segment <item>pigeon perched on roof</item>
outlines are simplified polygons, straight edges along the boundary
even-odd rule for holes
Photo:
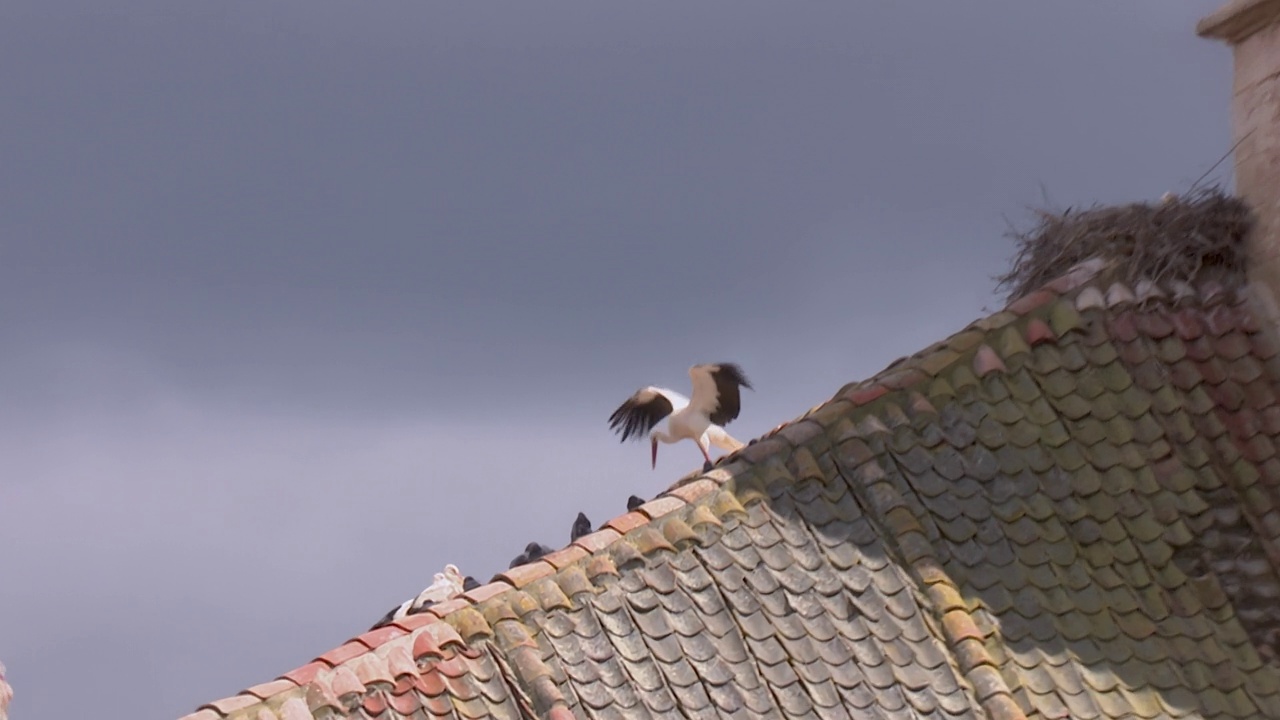
[[[526,547],[524,552],[514,558],[509,565],[509,569],[535,561],[543,556],[555,551],[554,550],[537,542],[531,542]]]
[[[590,534],[593,530],[590,521],[583,512],[579,512],[571,528],[570,541],[571,543],[583,536]]]
[[[463,578],[463,592],[468,592],[476,588],[480,587],[480,583],[473,577],[468,575]]]
[[[420,612],[430,606],[453,598],[465,592],[464,579],[456,565],[447,564],[443,572],[435,573],[432,583],[415,597],[406,601],[388,613],[374,625],[373,629]]]
[[[457,596],[463,592],[463,577],[458,567],[452,564],[447,564],[443,572],[435,574],[431,585],[424,589],[414,600],[414,609],[420,609],[430,604],[440,603]]]
[[[646,502],[643,498],[632,494],[627,501],[627,510],[630,512],[635,510]]]

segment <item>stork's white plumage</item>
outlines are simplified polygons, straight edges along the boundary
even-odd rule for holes
[[[0,663],[0,720],[7,720],[9,706],[13,696],[13,692],[11,687],[8,683],[5,675],[6,669],[3,663]]]
[[[728,434],[723,427],[738,417],[741,409],[740,387],[752,388],[741,368],[731,363],[694,365],[689,371],[692,384],[692,398],[687,398],[679,393],[662,387],[650,386],[640,389],[618,407],[609,419],[610,427],[620,434],[622,441],[649,435],[652,451],[652,464],[655,468],[659,442],[671,444],[687,439],[695,441],[708,464],[712,463],[708,449],[712,445],[729,452],[739,449],[744,445]],[[667,422],[665,430],[656,427],[665,418]]]

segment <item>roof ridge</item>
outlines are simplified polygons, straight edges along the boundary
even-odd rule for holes
[[[456,597],[359,635],[278,678],[205,705],[180,720],[215,720],[225,716],[257,719],[256,707],[277,709],[284,720],[308,720],[315,706],[350,707],[364,702],[370,684],[395,683],[427,662],[449,663],[459,655],[478,658],[488,653],[500,670],[509,662],[517,667],[507,669],[535,687],[533,698],[519,698],[551,717],[572,717],[556,686],[534,682],[549,675],[532,639],[515,621],[532,611],[570,605],[580,592],[596,593],[631,564],[660,551],[672,552],[702,538],[703,532],[768,495],[763,489],[782,476],[800,477],[776,461],[779,453],[791,453],[825,430],[821,419],[845,416],[853,409],[880,403],[909,423],[915,414],[937,412],[928,398],[951,394],[995,371],[1007,371],[1005,360],[1085,327],[1083,312],[1163,300],[1178,303],[1192,297],[1207,307],[1239,291],[1214,282],[1157,284],[1144,280],[1132,288],[1112,277],[1115,261],[1095,257],[929,347],[894,362],[869,378],[845,385],[829,399],[720,458],[710,470],[689,472],[653,499],[604,523],[595,531],[533,561],[496,574],[491,581]],[[983,648],[971,645],[975,621],[956,601],[957,589],[936,579],[928,554],[906,547],[896,549],[940,614],[941,631],[964,677],[980,692],[979,702],[995,717],[1022,717],[1008,689],[981,666],[994,665]],[[864,428],[849,428],[852,433],[889,428],[873,413]],[[912,529],[894,526],[885,516],[877,518],[898,540]],[[489,641],[503,653],[475,647],[475,640]],[[523,693],[520,682],[511,681],[508,688]]]

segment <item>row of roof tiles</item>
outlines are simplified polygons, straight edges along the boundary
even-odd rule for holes
[[[207,706],[188,718],[204,720],[241,714],[257,719],[277,716],[294,720],[347,710],[357,702],[371,718],[382,714],[382,701],[404,716],[414,704],[452,702],[465,717],[521,713],[521,708],[565,717],[574,702],[617,701],[618,685],[597,697],[565,698],[536,640],[520,624],[501,621],[573,607],[579,592],[602,598],[616,582],[638,575],[620,573],[619,567],[645,568],[647,558],[671,556],[670,564],[680,573],[678,549],[697,546],[709,571],[728,570],[723,558],[751,549],[765,564],[769,557],[749,530],[754,513],[765,512],[751,502],[764,497],[770,474],[787,474],[792,481],[831,473],[807,447],[815,437],[849,422],[851,408],[874,403],[879,411],[864,415],[850,433],[895,435],[902,428],[935,427],[939,403],[968,391],[993,374],[1007,375],[1032,361],[1045,376],[1044,391],[1053,410],[1069,420],[1090,423],[1099,441],[1114,433],[1141,433],[1151,409],[1160,410],[1160,388],[1148,379],[1143,390],[1123,400],[1135,377],[1108,372],[1129,341],[1170,340],[1159,352],[1164,363],[1197,362],[1212,367],[1219,356],[1235,361],[1250,355],[1263,362],[1276,355],[1266,336],[1257,335],[1242,343],[1240,333],[1256,333],[1258,324],[1232,293],[1213,286],[1189,293],[1177,288],[1086,287],[1067,304],[1055,300],[1094,276],[1102,267],[1098,264],[1078,268],[1041,293],[1036,293],[922,353],[895,364],[871,381],[846,386],[836,397],[742,451],[708,473],[691,475],[663,496],[605,524],[603,529],[533,563],[499,574],[498,580],[415,616],[358,637],[280,679]],[[967,476],[991,473],[941,449],[932,455],[912,451],[924,447],[938,448],[939,438],[918,438],[898,449],[904,467],[937,472],[932,485],[917,477],[911,490],[928,506],[922,515],[942,519],[934,531],[953,548],[954,558],[940,558],[923,537],[918,548],[905,539],[901,551],[925,583],[927,601],[942,612],[940,633],[958,655],[951,673],[957,688],[970,687],[989,714],[999,717],[1018,717],[1020,705],[1045,706],[1051,696],[1067,712],[1082,711],[1077,705],[1097,702],[1072,695],[1071,688],[1115,689],[1115,678],[1094,677],[1074,664],[1064,679],[1051,663],[1026,662],[1037,650],[1025,647],[1014,658],[1021,689],[999,692],[1004,683],[996,669],[1007,665],[992,657],[990,617],[1001,616],[1003,635],[1012,643],[1055,633],[1079,645],[1072,649],[1087,663],[1091,654],[1115,663],[1132,659],[1107,656],[1126,644],[1089,648],[1090,633],[1124,633],[1140,642],[1158,632],[1131,601],[1094,620],[1102,600],[1090,600],[1089,583],[1106,578],[1109,565],[1116,564],[1115,582],[1145,587],[1122,574],[1139,559],[1123,544],[1084,543],[1095,576],[1087,580],[1070,574],[1077,557],[1060,556],[1071,546],[1039,543],[1040,526],[1018,523],[1017,513],[1043,514],[1024,499],[1007,511],[1012,556],[970,559],[965,581],[983,593],[983,613],[973,614],[939,568],[949,560],[964,558],[964,546],[981,530],[969,516],[1002,512],[998,506],[969,513],[965,499],[979,493]],[[1065,574],[1076,606],[1050,628],[1040,627],[1042,616],[1022,598],[998,592],[1002,570],[1015,557],[1049,561]],[[1074,476],[1059,478],[1059,489],[1047,488],[1049,501],[1092,497],[1108,484],[1100,473],[1119,466],[1136,472],[1147,466],[1146,458],[1131,457],[1127,435],[1090,452],[1100,472],[1065,448],[1053,461],[1079,470]],[[1103,342],[1030,357],[1032,350],[1074,331],[1085,332],[1088,325],[1081,313],[1122,308],[1162,298],[1171,308],[1197,300],[1200,310],[1175,320],[1176,315],[1120,315],[1112,323],[1119,348]],[[1141,512],[1113,524],[1122,505],[1101,507],[1082,527],[1104,537],[1120,528],[1154,547],[1173,547],[1154,542],[1167,531]],[[1259,374],[1234,364],[1201,374],[1209,403],[1240,404],[1223,386],[1257,383]],[[1091,364],[1098,366],[1096,399],[1106,392],[1117,394],[1119,407],[1088,401],[1089,388],[1065,383],[1055,391],[1052,365],[1070,372]],[[1004,431],[977,423],[968,439],[998,448],[1044,441],[1041,435],[1021,437],[1028,424],[1015,422]],[[883,602],[889,618],[923,616],[902,591],[909,583],[900,577]],[[870,473],[875,466],[856,450],[844,449],[844,461],[862,469],[858,480],[871,489],[890,480]],[[901,520],[894,536],[907,539],[919,534],[918,515],[884,507],[884,518]],[[590,662],[571,663],[572,648],[565,646],[562,673],[576,674],[579,687],[592,686]],[[914,692],[924,679],[912,677],[917,667],[942,668],[927,660],[891,674],[894,683]],[[919,703],[943,713],[964,713],[957,695],[942,694]],[[1247,670],[1256,669],[1257,659],[1237,645],[1223,646],[1221,653]],[[1153,711],[1173,711],[1148,704],[1136,687],[1122,687],[1118,701]],[[840,544],[823,548],[834,567],[856,567]],[[1029,575],[1027,586],[1051,593],[1061,586],[1056,577]],[[761,713],[765,703],[746,686],[738,705]],[[1181,669],[1197,678],[1223,667],[1190,661]],[[1007,473],[1026,460],[997,452],[992,461]],[[887,582],[896,576],[873,564],[863,566],[871,582]],[[1205,636],[1209,630],[1183,617],[1181,637]],[[1222,608],[1211,596],[1184,599],[1189,607]],[[1157,677],[1152,682],[1175,693],[1185,679]],[[696,652],[696,633],[679,635],[681,652]],[[1109,428],[1105,424],[1119,414],[1134,422],[1130,430]],[[574,624],[573,632],[584,644],[599,634]],[[1172,488],[1183,487],[1184,504],[1193,503],[1187,479],[1174,479]],[[1270,418],[1240,430],[1257,438]],[[1062,597],[1040,594],[1036,601],[1062,607]],[[878,664],[859,657],[859,672],[873,672]],[[1039,703],[1017,699],[1020,693],[1035,693]],[[770,618],[770,628],[788,622],[783,615]],[[504,663],[518,680],[502,681]],[[701,699],[681,698],[682,707],[695,707]],[[491,641],[501,652],[475,645],[480,640]],[[840,617],[840,612],[824,606],[824,617]],[[546,625],[552,647],[556,644],[554,627]],[[866,562],[875,552],[861,552],[857,561]],[[1021,318],[1049,306],[1042,317]],[[843,701],[857,707],[858,698],[846,695]],[[1213,337],[1212,351],[1198,345]],[[625,644],[625,635],[614,635],[613,642]],[[368,694],[377,685],[390,692]],[[1194,377],[1188,372],[1181,383],[1185,386]],[[1145,358],[1133,357],[1139,371]],[[527,698],[519,688],[535,689]],[[477,700],[473,716],[466,707]],[[1021,537],[1024,549],[1014,551]],[[732,586],[731,575],[720,580]],[[940,682],[934,672],[928,682]]]

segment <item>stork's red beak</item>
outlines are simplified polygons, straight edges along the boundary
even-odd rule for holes
[[[651,440],[652,462],[652,468],[656,470],[656,461],[658,450],[658,441],[655,439]]]

